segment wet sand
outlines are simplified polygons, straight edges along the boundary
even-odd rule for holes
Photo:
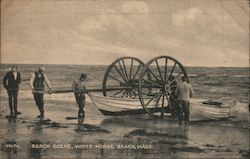
[[[177,121],[168,119],[160,120],[154,120],[146,115],[127,116],[119,117],[107,117],[102,115],[90,101],[86,104],[85,111],[86,115],[84,120],[79,120],[76,118],[77,112],[77,108],[73,102],[59,101],[45,101],[45,117],[43,121],[36,118],[38,111],[32,99],[22,100],[19,101],[19,110],[23,113],[15,120],[10,120],[4,116],[9,115],[7,99],[3,98],[1,100],[0,133],[1,137],[0,142],[1,145],[0,158],[97,158],[240,158],[249,157],[249,121],[229,121],[231,120],[219,121],[193,122],[188,126],[183,125],[179,126]]]

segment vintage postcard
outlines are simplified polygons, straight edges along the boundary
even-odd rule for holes
[[[243,0],[59,0],[1,0],[1,23],[0,86],[0,158],[50,158],[115,159],[190,158],[249,158],[249,84],[249,0]]]

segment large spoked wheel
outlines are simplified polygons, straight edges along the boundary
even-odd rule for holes
[[[119,58],[112,63],[108,68],[104,76],[103,83],[103,95],[106,96],[112,97],[127,98],[138,98],[138,86],[140,74],[144,67],[144,63],[140,60],[136,58],[132,57],[121,57],[123,58]],[[120,88],[117,90],[112,90],[112,88]]]
[[[178,81],[183,77],[184,77],[188,83],[188,77],[186,72],[184,68],[180,62],[173,58],[168,56],[161,56],[152,59],[146,64],[141,74],[139,81],[139,96],[141,103],[143,107],[150,116],[157,118],[163,118],[165,113],[170,112],[174,106],[179,105],[176,98],[175,93]]]

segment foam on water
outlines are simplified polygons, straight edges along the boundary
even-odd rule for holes
[[[234,118],[231,120],[238,121],[249,121],[249,107],[247,103],[244,103],[238,102],[236,106],[234,107],[232,107],[231,112],[231,116]]]
[[[235,98],[240,101],[248,102],[249,84],[249,68],[226,68],[220,67],[216,68],[198,67],[186,67],[187,73],[190,74],[190,82],[194,88],[195,94],[194,98],[214,99],[227,96]],[[102,86],[103,77],[108,66],[82,65],[46,65],[46,71],[49,78],[52,84],[52,89],[63,88],[70,88],[74,80],[79,78],[80,74],[84,72],[87,76],[86,87],[89,88],[101,88]],[[33,96],[31,91],[29,87],[29,80],[32,72],[36,70],[40,65],[23,65],[18,65],[19,72],[21,72],[22,82],[20,86],[19,97],[18,95],[19,100],[25,99],[29,99],[33,100]],[[70,102],[74,103],[75,99],[73,93],[64,93],[60,94],[45,95],[45,100],[63,102]],[[240,120],[246,120],[249,113],[247,106],[240,105],[234,108],[234,115]],[[0,74],[2,78],[11,65],[5,64],[0,64]],[[2,84],[2,80],[0,80],[0,91],[1,89],[0,97],[7,99],[7,94]],[[87,98],[87,102],[91,102],[89,98]]]

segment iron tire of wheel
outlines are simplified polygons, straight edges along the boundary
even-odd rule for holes
[[[164,118],[165,114],[166,113],[175,106],[179,104],[176,98],[174,87],[176,90],[177,84],[177,80],[180,80],[181,76],[185,78],[188,83],[189,79],[186,71],[184,67],[180,62],[173,58],[169,56],[160,56],[152,59],[146,63],[144,68],[141,73],[139,80],[139,96],[141,104],[144,109],[151,117],[156,118]]]
[[[142,71],[144,67],[144,63],[140,60],[138,58],[132,57],[122,57],[117,59],[112,63],[110,64],[105,73],[102,86],[104,96],[109,96],[114,97],[127,96],[131,98],[135,98],[138,97],[138,83],[141,72]],[[121,87],[121,89],[116,91],[108,91],[108,89],[114,87],[114,86],[119,87]],[[129,87],[127,88],[122,88],[124,87]]]

